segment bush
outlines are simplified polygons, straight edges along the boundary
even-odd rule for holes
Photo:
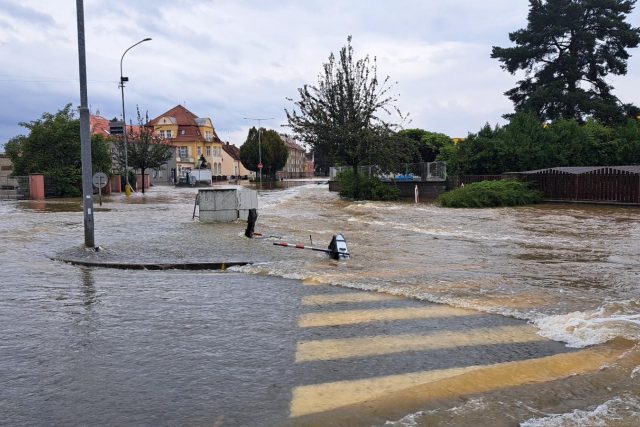
[[[375,177],[367,176],[362,174],[358,174],[359,186],[359,192],[357,191],[358,187],[356,184],[356,176],[352,170],[347,170],[338,174],[336,178],[340,186],[340,196],[346,198],[357,200],[398,200],[400,196],[400,190],[385,183]]]
[[[529,184],[515,180],[501,180],[497,181],[484,181],[473,183],[446,193],[440,196],[435,202],[444,207],[465,208],[475,208],[524,205],[538,202],[542,200],[542,193],[537,190],[531,188]]]

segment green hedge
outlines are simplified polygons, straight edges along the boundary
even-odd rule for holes
[[[338,181],[340,186],[340,196],[346,198],[357,200],[398,200],[400,197],[400,190],[385,183],[374,177],[358,174],[358,184],[356,180],[356,176],[352,170],[347,170],[340,173],[336,176],[336,181]]]
[[[526,205],[542,201],[542,193],[537,190],[531,188],[529,184],[514,180],[499,180],[497,181],[484,181],[473,183],[446,193],[440,196],[435,202],[444,207],[465,208],[474,208]]]

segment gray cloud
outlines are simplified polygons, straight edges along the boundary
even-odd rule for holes
[[[0,14],[5,14],[15,20],[19,20],[34,25],[54,25],[54,20],[52,16],[41,12],[37,10],[10,0],[5,0],[0,6]]]
[[[221,137],[241,144],[253,123],[243,120],[243,116],[275,117],[268,125],[276,128],[285,123],[284,109],[294,106],[286,98],[297,98],[297,89],[306,83],[314,83],[330,53],[339,51],[351,33],[358,58],[368,54],[377,58],[379,74],[397,81],[398,107],[413,118],[409,125],[458,136],[477,131],[486,121],[492,124],[502,121],[502,115],[512,110],[511,102],[502,95],[518,80],[501,70],[497,61],[489,59],[491,45],[509,45],[508,33],[526,25],[527,2],[508,0],[450,0],[446,2],[417,0],[376,1],[366,0],[283,0],[275,1],[253,0],[141,0],[133,2],[115,2],[108,0],[85,0],[85,17],[89,99],[92,109],[109,118],[120,116],[119,61],[124,49],[147,36],[154,39],[129,51],[124,61],[124,72],[130,79],[125,90],[128,118],[134,118],[136,105],[154,117],[182,102],[197,115],[211,117]],[[0,103],[0,145],[23,131],[16,123],[37,119],[44,111],[55,112],[69,102],[77,104],[79,99],[75,3],[67,0],[21,0],[22,7],[16,2],[1,2],[0,18],[11,25],[0,27],[0,40],[4,61],[0,76],[0,97],[11,102]],[[629,76],[612,80],[620,97],[627,102],[638,102],[638,73],[640,62],[634,55],[629,64]],[[630,19],[638,26],[638,11]]]

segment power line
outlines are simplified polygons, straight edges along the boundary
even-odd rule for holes
[[[58,80],[50,79],[45,80],[27,79],[1,79],[0,77],[0,82],[12,82],[35,83],[79,83],[79,79],[56,79]],[[94,83],[107,83],[117,85],[118,83],[117,81],[107,80],[90,80],[87,82]]]

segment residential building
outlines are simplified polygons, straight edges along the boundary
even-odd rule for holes
[[[312,150],[311,152],[306,154],[305,157],[305,177],[314,177],[315,175],[315,164],[314,153]]]
[[[222,169],[223,157],[222,143],[217,134],[210,118],[200,118],[183,106],[177,105],[149,122],[147,126],[152,127],[155,134],[163,139],[169,140],[172,145],[176,147],[176,159],[175,174],[177,179],[184,177],[193,170],[201,166],[200,157],[204,156],[208,168],[210,168],[214,177],[223,175]]]
[[[112,157],[112,172],[116,174],[121,172],[121,167],[118,163],[116,153],[115,141],[114,137],[121,135],[122,129],[122,122],[115,118],[111,120],[105,118],[97,114],[90,114],[90,131],[92,135],[100,135],[106,138],[109,145]],[[148,172],[150,179],[151,185],[164,184],[168,184],[173,182],[172,171],[176,169],[175,154],[174,152],[171,160],[156,169],[145,172],[145,176]],[[139,125],[128,124],[127,129],[128,135],[139,136],[141,130]],[[130,138],[129,143],[135,143],[136,138]],[[120,133],[115,133],[117,128]]]
[[[302,178],[307,177],[307,169],[306,150],[301,146],[291,137],[285,134],[280,134],[280,136],[287,148],[288,152],[288,159],[283,169],[277,172],[277,177],[281,179],[296,178]]]
[[[12,163],[9,157],[5,153],[0,153],[0,189],[9,188],[14,188],[17,184],[15,180],[8,178],[13,172],[14,168]]]
[[[242,163],[240,159],[240,149],[234,145],[227,142],[222,145],[223,150],[222,171],[222,175],[229,177],[255,177],[255,172],[248,170]]]

